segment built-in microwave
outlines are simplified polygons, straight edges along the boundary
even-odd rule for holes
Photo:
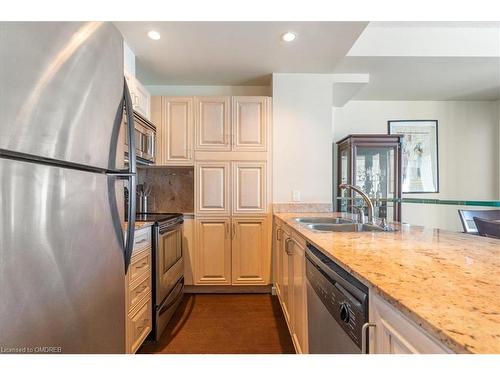
[[[155,125],[134,111],[135,142],[136,154],[136,159],[138,163],[147,165],[155,163],[156,129]],[[125,149],[128,150],[128,139],[125,135]],[[126,151],[125,154],[125,161],[128,162],[128,152]]]

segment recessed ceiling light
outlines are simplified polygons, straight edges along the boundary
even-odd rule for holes
[[[147,33],[147,34],[150,39],[155,40],[159,40],[161,36],[160,35],[157,31],[152,30]]]
[[[290,42],[296,39],[296,34],[293,32],[289,31],[289,32],[284,33],[281,37],[283,41],[288,42]]]

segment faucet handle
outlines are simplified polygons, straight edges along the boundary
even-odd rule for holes
[[[385,230],[389,229],[389,227],[387,223],[387,219],[385,218],[381,218],[380,224],[381,225],[379,226]]]

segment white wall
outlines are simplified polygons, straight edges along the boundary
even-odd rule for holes
[[[332,203],[332,177],[332,119],[333,75],[319,74],[273,74],[273,202],[292,202],[292,190],[298,190],[301,194],[301,201],[312,203]]]
[[[498,158],[499,170],[500,168],[500,100],[499,100],[495,103],[497,103],[497,112],[498,132],[498,146],[497,150],[498,154]],[[498,190],[498,198],[500,201],[500,171],[499,171]]]
[[[151,94],[151,95],[192,96],[196,95],[201,96],[239,96],[237,95],[246,96],[270,96],[272,92],[270,86],[201,86],[167,85],[150,85],[146,87]]]
[[[500,159],[498,150],[500,143],[499,106],[498,102],[426,101],[351,101],[343,107],[334,109],[333,122],[334,142],[352,133],[387,133],[387,120],[408,119],[437,119],[439,124],[439,174],[440,192],[436,194],[418,194],[404,195],[412,198],[423,197],[446,199],[493,200],[498,199],[500,186]],[[417,224],[454,230],[461,230],[456,206],[445,206],[410,204],[404,204],[401,221]]]

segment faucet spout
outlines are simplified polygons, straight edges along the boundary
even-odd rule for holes
[[[355,186],[348,184],[343,183],[339,185],[340,190],[341,189],[349,189],[354,191],[361,195],[365,202],[367,206],[368,212],[368,221],[370,224],[374,224],[374,217],[373,219],[374,208],[373,204],[371,200],[365,192]]]

